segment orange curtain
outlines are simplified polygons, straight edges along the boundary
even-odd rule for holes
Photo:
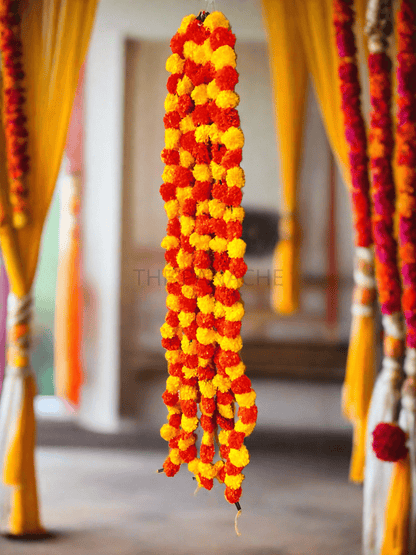
[[[305,57],[298,25],[295,4],[287,0],[263,0],[263,10],[268,39],[270,65],[272,78],[277,131],[281,164],[282,192],[280,238],[275,250],[274,261],[275,276],[280,273],[281,281],[272,287],[272,304],[275,310],[282,314],[289,314],[297,310],[299,302],[299,255],[300,233],[297,217],[297,187],[300,169],[305,99],[307,87],[307,73]]]
[[[26,180],[29,193],[30,222],[22,229],[16,230],[11,225],[11,214],[7,199],[7,180],[5,174],[5,152],[4,135],[0,133],[0,204],[6,215],[5,223],[0,227],[0,242],[10,283],[13,301],[28,324],[30,317],[30,291],[35,275],[43,226],[53,193],[61,163],[79,71],[87,50],[98,0],[21,0],[19,4],[23,50],[23,64],[26,77],[26,98],[25,110],[28,119],[30,170]],[[10,513],[8,517],[8,531],[13,535],[37,534],[42,532],[38,508],[34,459],[35,429],[33,401],[36,390],[34,374],[26,364],[17,373],[15,361],[12,366],[8,365],[2,393],[0,428],[3,450],[0,454],[3,468],[1,494],[11,496]]]

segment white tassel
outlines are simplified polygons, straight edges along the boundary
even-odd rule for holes
[[[409,522],[409,554],[416,553],[416,445],[415,428],[416,396],[415,382],[416,374],[416,350],[407,348],[404,368],[407,378],[403,387],[402,396],[402,407],[400,412],[399,423],[400,427],[408,434],[408,440],[407,445],[409,449],[412,481],[412,488],[411,511]]]
[[[377,555],[380,551],[382,545],[384,532],[384,519],[385,507],[389,489],[392,469],[392,464],[377,459],[372,448],[372,433],[377,424],[381,422],[394,422],[397,417],[400,394],[401,370],[398,362],[392,358],[384,357],[383,362],[383,367],[376,381],[369,410],[367,429],[366,463],[363,496],[363,555]]]

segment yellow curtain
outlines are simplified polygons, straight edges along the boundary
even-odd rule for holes
[[[273,87],[277,131],[281,164],[282,188],[282,209],[280,231],[280,239],[275,251],[274,268],[281,276],[281,281],[275,280],[272,290],[272,304],[276,311],[283,314],[290,314],[298,308],[299,296],[299,251],[300,233],[297,217],[297,185],[300,169],[302,146],[303,119],[307,82],[307,74],[305,56],[303,51],[294,2],[286,0],[263,0],[263,14],[268,37],[269,55]]]
[[[56,182],[64,149],[71,110],[78,79],[78,73],[85,56],[92,28],[98,0],[24,0],[18,3],[22,21],[23,64],[26,75],[26,98],[25,110],[28,119],[30,170],[26,181],[29,190],[30,222],[26,227],[20,230],[13,229],[10,224],[11,214],[7,199],[7,181],[4,172],[4,136],[0,134],[0,200],[2,209],[6,212],[6,218],[0,229],[0,240],[13,296],[20,303],[29,296],[36,270],[41,234]],[[1,438],[7,438],[3,464],[3,484],[11,488],[12,499],[9,520],[9,532],[15,536],[42,532],[38,510],[34,462],[35,426],[33,412],[33,399],[36,391],[33,374],[27,372],[15,373],[9,367],[9,376],[5,380],[2,396],[2,419],[0,423]],[[7,407],[11,407],[17,391],[21,400],[12,423],[8,422]]]

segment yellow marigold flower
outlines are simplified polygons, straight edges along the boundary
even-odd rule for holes
[[[195,275],[200,279],[202,278],[205,279],[212,280],[213,276],[213,272],[210,269],[194,268]]]
[[[197,64],[204,64],[208,62],[209,50],[203,46],[205,44],[199,45],[196,44],[192,41],[187,41],[184,45],[184,55],[186,59],[190,59]]]
[[[222,445],[224,445],[228,444],[228,441],[231,430],[221,430],[218,436],[219,443]]]
[[[234,68],[236,67],[236,53],[230,46],[226,45],[220,47],[213,53],[211,57],[211,61],[217,71],[221,69],[226,66],[230,66]]]
[[[185,354],[196,354],[196,346],[195,342],[189,341],[187,337],[184,334],[181,341],[181,345],[182,349]]]
[[[173,393],[177,392],[180,386],[180,379],[177,377],[173,376],[169,376],[166,381],[166,388],[169,392]]]
[[[182,311],[178,313],[179,321],[182,327],[188,327],[194,320],[196,316],[195,313],[191,313]]]
[[[193,217],[187,216],[182,215],[180,222],[181,229],[181,233],[186,236],[189,236],[192,232],[195,226],[195,221]]]
[[[209,98],[215,100],[221,91],[217,85],[217,84],[214,78],[207,86],[207,93]]]
[[[234,238],[228,245],[228,253],[231,258],[240,258],[244,256],[246,248],[246,243],[241,239]]]
[[[214,281],[214,286],[224,286],[228,288],[236,289],[240,288],[243,284],[243,278],[236,278],[228,269],[223,273],[219,272],[215,274]]]
[[[177,95],[171,94],[169,93],[166,97],[164,104],[165,110],[167,112],[173,111],[177,109],[178,105],[178,100],[179,100]]]
[[[211,46],[211,42],[209,37],[208,40],[207,38],[203,44],[203,47],[205,55],[206,62],[209,62],[211,58],[213,51]]]
[[[226,174],[226,182],[229,188],[230,187],[236,186],[240,188],[244,187],[245,182],[245,178],[244,171],[239,167],[236,167],[229,169]]]
[[[244,315],[244,306],[242,302],[238,302],[233,305],[234,306],[229,307],[225,307],[225,316],[228,321],[241,321]]]
[[[239,420],[235,425],[235,431],[239,432],[243,432],[246,436],[247,437],[251,434],[254,429],[256,425],[256,423],[244,424]]]
[[[178,313],[180,304],[179,303],[179,298],[176,296],[172,294],[168,294],[166,300],[166,307]]]
[[[182,401],[190,401],[196,399],[198,393],[197,392],[196,387],[193,387],[189,385],[183,385],[181,388],[180,392]]]
[[[190,245],[195,247],[198,250],[208,250],[210,246],[211,236],[209,235],[200,235],[196,232],[191,234],[189,239]]]
[[[178,81],[177,88],[177,92],[178,96],[180,96],[186,94],[190,94],[193,89],[193,85],[190,79],[186,74],[183,78]]]
[[[194,167],[193,171],[193,175],[196,180],[201,181],[211,181],[212,177],[209,165],[203,164],[196,164]]]
[[[199,308],[202,313],[207,314],[214,312],[215,304],[215,299],[209,295],[205,295],[207,296],[199,297],[197,300],[197,304]]]
[[[211,174],[212,172],[212,177],[216,180],[222,180],[226,176],[227,170],[220,165],[212,161],[210,164]]]
[[[178,267],[183,269],[192,265],[192,260],[193,258],[192,253],[188,253],[186,252],[182,249],[180,249],[177,258]]]
[[[239,336],[235,338],[224,337],[220,337],[219,336],[218,341],[222,349],[225,350],[229,351],[238,352],[241,350],[243,345],[242,342],[241,336]]]
[[[235,476],[231,475],[226,475],[224,481],[225,485],[233,489],[238,489],[241,485],[245,477],[243,474],[239,474]]]
[[[203,328],[198,328],[196,333],[197,339],[201,344],[207,345],[215,341],[216,339],[216,331],[211,329]]]
[[[176,330],[166,323],[164,323],[160,329],[161,334],[163,338],[171,338],[175,336],[176,332]]]
[[[202,143],[206,143],[206,145],[209,141],[210,125],[201,125],[195,129],[195,138],[196,142]]]
[[[179,35],[180,34],[184,34],[186,31],[188,26],[196,17],[195,15],[191,14],[192,15],[185,16],[182,20],[181,24],[178,30]]]
[[[179,275],[179,270],[175,268],[174,268],[169,264],[167,264],[163,270],[163,276],[164,276],[168,283],[175,283],[178,281]]]
[[[230,26],[229,22],[221,12],[215,11],[217,12],[213,12],[208,16],[207,17],[204,22],[204,26],[208,28],[211,32],[215,30],[218,27],[224,27],[228,29]]]
[[[206,367],[210,363],[210,359],[204,359],[199,357],[198,360],[198,366],[202,367]]]
[[[221,416],[222,416],[225,418],[233,418],[234,416],[234,409],[232,405],[222,405],[218,404],[218,410]]]
[[[200,459],[196,458],[195,459],[188,463],[188,470],[192,473],[196,474],[198,471],[199,460]]]
[[[164,424],[161,428],[160,430],[160,434],[163,439],[167,441],[174,438],[179,432],[180,431],[173,427],[168,424]]]
[[[166,70],[172,74],[181,73],[183,72],[185,60],[180,57],[179,54],[171,54],[173,55],[169,56],[166,62]]]
[[[225,212],[226,208],[226,207],[225,203],[221,202],[217,199],[213,199],[207,202],[209,202],[209,212],[212,217],[217,219],[222,217]]]
[[[224,215],[224,219],[226,222],[233,221],[237,221],[242,222],[244,218],[245,212],[244,214],[244,210],[241,206],[239,207],[233,207],[227,208]]]
[[[232,150],[242,148],[244,145],[244,137],[243,133],[240,128],[235,127],[231,127],[223,133],[222,137],[222,141],[228,150]]]
[[[240,449],[236,450],[237,449],[230,449],[229,458],[230,462],[237,467],[243,467],[247,466],[250,461],[249,454],[247,448],[243,445]]]
[[[196,294],[192,286],[187,285],[183,285],[181,290],[183,295],[187,298],[189,299],[197,297],[196,296]]]
[[[176,217],[179,211],[179,204],[177,200],[173,199],[173,200],[168,201],[164,204],[164,208],[169,219]]]
[[[233,367],[229,367],[225,368],[225,370],[231,381],[232,381],[245,374],[245,366],[243,362],[240,362],[239,364]]]
[[[191,368],[193,369],[184,366],[182,369],[185,379],[190,379],[197,376],[197,369],[195,368]]]
[[[207,445],[213,445],[214,443],[214,437],[212,433],[204,431],[201,441],[202,444]]]
[[[190,115],[186,115],[180,122],[179,126],[182,133],[186,133],[187,132],[192,131],[196,128]]]
[[[227,247],[228,243],[226,238],[216,237],[214,237],[214,238],[210,240],[209,245],[212,251],[217,252],[223,252],[227,251]]]
[[[216,301],[215,305],[214,316],[217,318],[221,318],[225,316],[226,314],[225,308],[223,304],[218,301]]]
[[[215,477],[216,472],[214,468],[214,466],[209,463],[207,463],[199,462],[198,468],[198,472],[204,477],[208,479],[211,479]]]
[[[196,214],[197,216],[210,213],[209,212],[209,202],[208,200],[204,200],[206,201],[198,202],[197,205]]]
[[[172,406],[167,407],[168,411],[168,416],[170,416],[174,414],[179,414],[181,413],[181,409],[179,405],[175,405],[175,406],[172,407]]]
[[[173,351],[166,351],[165,356],[166,359],[169,363],[174,364],[180,361],[180,357],[181,355],[180,350],[177,350]]]
[[[179,247],[179,240],[177,237],[173,236],[165,236],[162,241],[161,243],[161,247],[168,250],[169,249],[175,248]]]
[[[239,105],[240,98],[238,94],[232,91],[221,91],[217,96],[215,101],[217,106],[224,109],[230,108],[234,108]]]
[[[165,129],[165,144],[167,149],[176,149],[179,147],[179,143],[181,135],[181,131],[176,129],[174,129],[168,128],[170,129]]]
[[[214,122],[210,127],[210,137],[211,143],[216,144],[221,142],[222,137],[222,133],[218,128],[218,127]]]
[[[202,395],[207,398],[213,398],[215,395],[216,391],[215,387],[211,381],[201,380],[203,381],[199,381],[199,387],[201,394]]]
[[[195,443],[195,438],[192,437],[185,439],[180,439],[178,442],[178,447],[181,451],[185,450],[189,447]]]
[[[195,87],[191,94],[191,97],[194,101],[195,105],[200,105],[204,104],[208,101],[207,86],[208,85],[202,84]]]
[[[179,449],[172,449],[169,455],[169,457],[173,464],[179,465],[182,461],[181,460],[179,452]]]
[[[184,415],[182,415],[181,422],[182,429],[186,432],[192,432],[197,428],[198,424],[198,418],[196,417],[189,418]]]
[[[217,374],[213,379],[213,383],[218,390],[223,393],[227,392],[230,389],[231,385],[231,379],[225,378],[221,375]]]
[[[180,162],[181,166],[188,168],[194,164],[195,160],[192,154],[185,150],[181,149],[180,152]],[[186,118],[185,118],[180,122],[182,123]]]
[[[162,178],[165,183],[171,183],[174,181],[175,177],[176,166],[170,165],[166,165],[162,174]]]
[[[185,187],[181,188],[177,188],[177,197],[179,204],[180,205],[187,199],[192,197],[192,187]]]
[[[254,390],[250,391],[252,392],[241,394],[237,394],[236,393],[235,398],[239,406],[242,407],[249,408],[255,404],[256,396],[256,394]]]

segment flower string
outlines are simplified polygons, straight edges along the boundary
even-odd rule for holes
[[[392,165],[394,142],[391,112],[391,102],[392,96],[391,77],[392,63],[386,51],[388,47],[388,36],[391,30],[389,13],[384,5],[380,7],[377,3],[368,14],[368,22],[366,31],[369,36],[369,48],[370,52],[368,60],[370,85],[370,99],[371,105],[370,118],[369,151],[372,186],[371,193],[373,204],[372,230],[375,248],[375,272],[380,305],[383,316],[384,340],[384,356],[398,362],[403,353],[403,337],[401,309],[401,281],[398,260],[397,244],[394,234],[394,220],[396,196]]]
[[[398,109],[396,137],[397,145],[398,183],[398,197],[397,201],[399,216],[399,251],[403,283],[402,305],[407,328],[406,341],[408,349],[416,349],[416,200],[416,119],[415,102],[416,85],[414,77],[416,70],[416,9],[413,3],[408,0],[402,0],[400,10],[398,14],[398,65],[397,69],[398,91]]]
[[[8,170],[10,189],[10,200],[13,212],[13,226],[20,229],[25,226],[28,220],[28,190],[25,181],[25,177],[29,170],[29,157],[27,153],[28,145],[27,141],[28,133],[26,126],[27,119],[24,112],[25,94],[23,83],[25,76],[22,63],[22,45],[20,35],[20,24],[21,20],[18,10],[19,2],[15,0],[0,0],[0,46],[2,54],[3,94],[3,114],[5,133]]]
[[[228,502],[238,504],[241,495],[242,471],[250,460],[243,439],[253,431],[257,416],[254,393],[238,353],[242,346],[240,331],[244,308],[238,291],[247,268],[243,260],[245,245],[241,238],[244,213],[241,204],[244,175],[240,165],[244,140],[236,107],[240,99],[234,90],[238,80],[234,47],[235,38],[225,17],[220,12],[186,16],[171,43],[172,55],[168,58],[166,67],[171,74],[167,82],[168,94],[165,104],[166,147],[161,155],[166,165],[161,193],[165,203],[175,203],[176,242],[167,235],[162,244],[166,251],[168,265],[177,270],[174,301],[180,332],[176,332],[173,326],[162,326],[163,347],[179,349],[180,370],[173,394],[178,396],[168,400],[179,404],[183,416],[174,431],[170,422],[161,429],[162,436],[170,441],[171,457],[177,441],[179,448],[175,471],[183,461],[194,474],[200,486],[211,490],[214,478],[226,484],[225,495]],[[192,441],[199,422],[202,431],[199,459]],[[181,441],[192,443],[192,455],[186,456],[181,448]],[[236,400],[239,405],[239,420],[234,422]],[[220,460],[214,462],[218,439]],[[198,420],[196,406],[199,401],[200,416]],[[170,342],[177,336],[179,341]]]

